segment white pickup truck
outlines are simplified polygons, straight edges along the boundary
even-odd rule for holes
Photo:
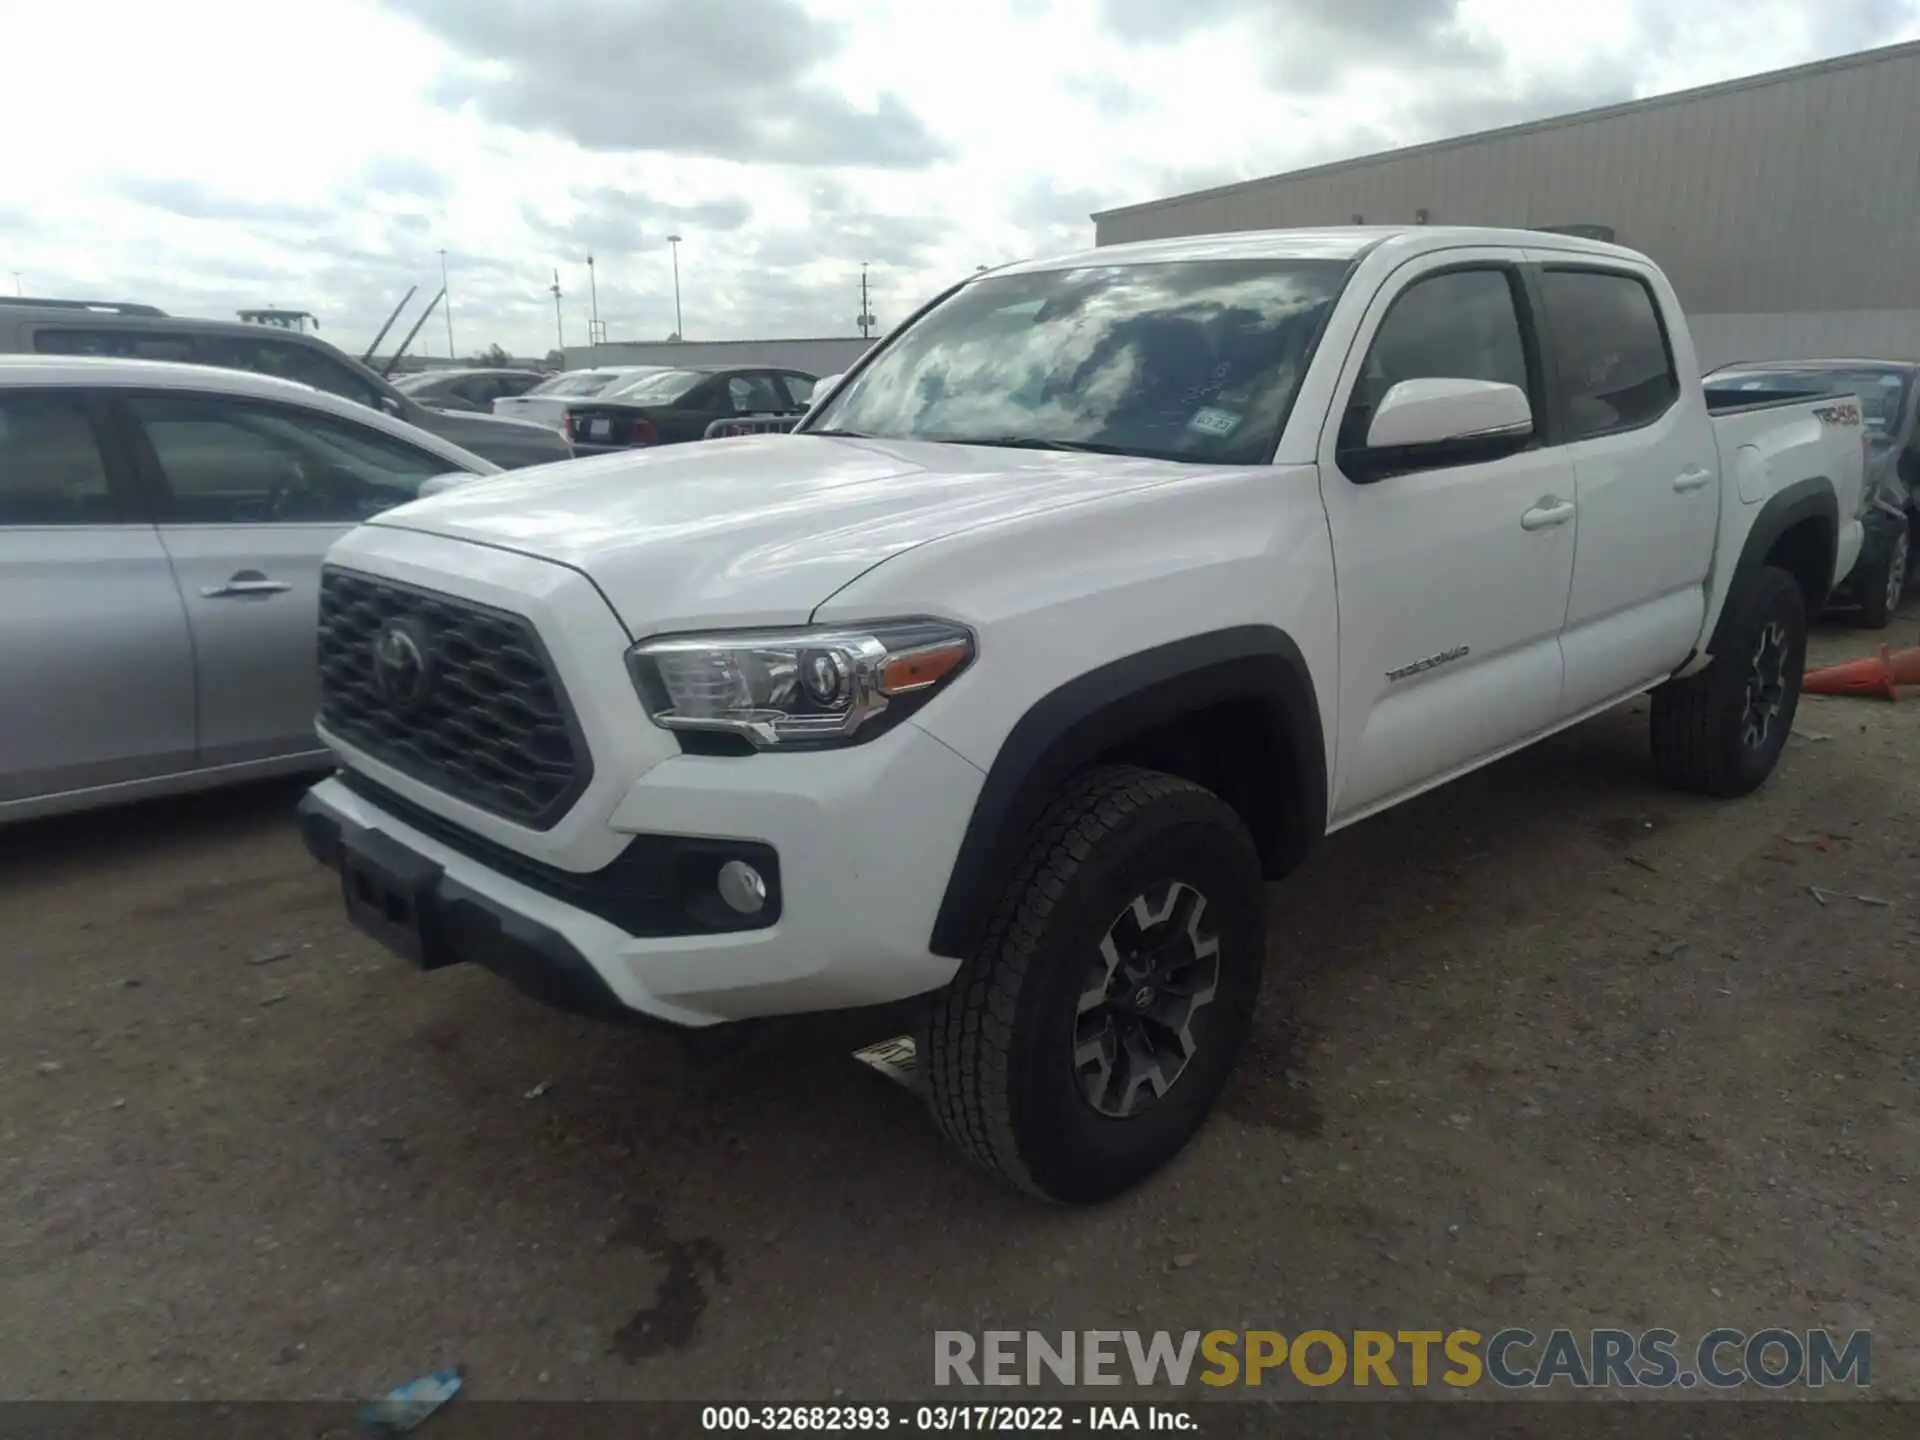
[[[320,730],[340,764],[301,804],[308,846],[341,874],[354,921],[424,968],[473,961],[564,1008],[688,1027],[924,997],[919,1063],[937,1122],[970,1157],[1027,1191],[1069,1202],[1110,1196],[1170,1159],[1204,1120],[1246,1036],[1265,961],[1262,882],[1286,875],[1322,836],[1649,690],[1657,773],[1671,785],[1728,797],[1758,786],[1781,754],[1798,698],[1806,623],[1860,551],[1864,450],[1860,407],[1846,397],[1710,407],[1681,309],[1660,270],[1628,249],[1545,233],[1424,227],[1237,234],[1115,247],[976,275],[932,302],[836,381],[798,431],[524,470],[387,511],[334,546],[322,589]]]

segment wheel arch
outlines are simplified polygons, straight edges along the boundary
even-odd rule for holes
[[[1247,761],[1238,796],[1222,794],[1249,823],[1269,876],[1282,875],[1298,864],[1325,833],[1328,785],[1324,734],[1311,673],[1295,640],[1274,626],[1250,625],[1219,630],[1139,651],[1102,665],[1041,696],[1017,721],[1001,745],[976,801],[936,917],[930,947],[936,954],[963,959],[978,942],[986,914],[1018,862],[1022,846],[1048,802],[1067,777],[1097,762],[1124,761],[1152,764],[1157,748],[1178,740],[1213,740],[1233,748],[1225,758]]]
[[[1746,536],[1708,646],[1716,654],[1723,641],[1734,597],[1763,566],[1776,565],[1796,577],[1806,601],[1809,620],[1824,608],[1834,586],[1839,532],[1838,506],[1831,480],[1814,476],[1784,488],[1763,503]]]

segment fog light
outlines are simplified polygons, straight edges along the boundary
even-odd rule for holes
[[[729,860],[720,867],[717,878],[718,893],[725,904],[737,913],[748,915],[756,914],[764,907],[767,897],[766,883],[761,875],[752,865],[740,860]]]

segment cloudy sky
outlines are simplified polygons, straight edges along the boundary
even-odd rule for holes
[[[599,311],[612,339],[662,339],[675,327],[668,234],[677,232],[687,338],[852,334],[865,260],[882,326],[975,266],[1091,243],[1091,210],[1920,37],[1920,0],[1593,0],[1567,7],[1526,0],[530,0],[64,0],[6,7],[0,122],[0,286],[49,296],[136,299],[199,315],[270,303],[317,312],[326,337],[358,352],[409,284],[431,296],[446,249],[459,354],[494,343],[531,355],[554,345],[553,270],[559,268],[568,343],[586,339],[589,252],[596,260]],[[444,355],[447,332],[437,315],[420,343]]]

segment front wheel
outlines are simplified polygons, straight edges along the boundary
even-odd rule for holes
[[[1781,569],[1764,567],[1728,598],[1724,628],[1711,663],[1693,676],[1666,682],[1654,691],[1651,712],[1652,756],[1659,781],[1673,788],[1722,797],[1742,796],[1758,787],[1772,771],[1783,750],[1796,713],[1804,665],[1807,621],[1805,602],[1797,580]]]
[[[1119,767],[1094,770],[1071,782],[1044,814],[1020,866],[996,908],[981,948],[934,1001],[928,1033],[926,1074],[930,1104],[943,1131],[971,1159],[1028,1192],[1066,1203],[1099,1201],[1134,1185],[1172,1158],[1199,1127],[1225,1083],[1248,1031],[1264,958],[1263,887],[1256,849],[1236,813],[1212,793],[1169,774]]]
[[[1912,547],[1911,532],[1904,523],[1888,544],[1887,553],[1870,563],[1863,560],[1854,588],[1860,599],[1859,623],[1867,628],[1884,629],[1889,625],[1903,598],[1911,576]]]

